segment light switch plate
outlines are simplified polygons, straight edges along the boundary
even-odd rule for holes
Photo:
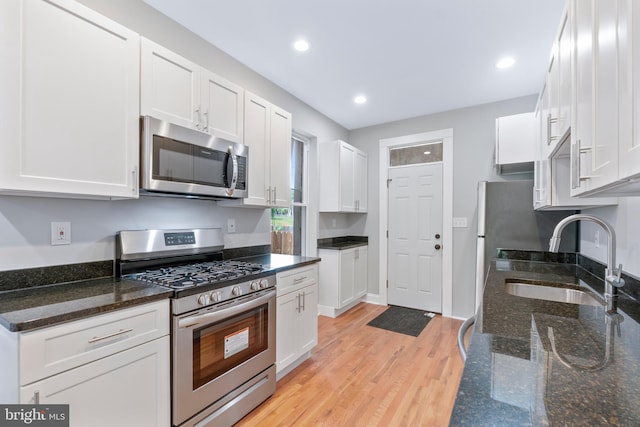
[[[466,217],[454,217],[453,220],[453,227],[456,228],[467,228],[468,226]]]
[[[51,245],[69,245],[71,242],[71,227],[70,222],[51,222]]]

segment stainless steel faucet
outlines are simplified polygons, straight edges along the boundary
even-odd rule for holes
[[[607,259],[607,267],[605,271],[605,291],[604,296],[607,303],[613,298],[617,296],[617,288],[624,286],[625,282],[621,277],[622,271],[622,263],[616,270],[615,263],[616,240],[614,228],[603,220],[594,216],[583,214],[575,214],[565,218],[558,223],[555,228],[552,236],[550,240],[550,246],[549,250],[552,252],[557,252],[560,244],[560,235],[565,226],[572,222],[580,220],[587,220],[592,221],[598,224],[606,231],[607,235],[608,252]]]

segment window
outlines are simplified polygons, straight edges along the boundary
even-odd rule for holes
[[[305,193],[307,160],[307,143],[303,138],[293,137],[291,147],[291,206],[287,208],[271,208],[271,252],[276,253],[298,255],[303,255],[303,250],[305,243],[306,199]]]
[[[438,162],[442,162],[443,145],[442,142],[432,142],[423,144],[405,147],[395,148],[390,149],[389,166],[403,166],[417,164],[421,164]]]

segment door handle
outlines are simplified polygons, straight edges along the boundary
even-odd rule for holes
[[[436,250],[440,250],[441,249],[441,245],[437,244],[434,246]]]

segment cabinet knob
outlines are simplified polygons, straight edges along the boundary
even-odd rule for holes
[[[440,250],[441,249],[441,245],[437,244],[434,246],[436,250]]]
[[[439,234],[435,234],[435,238],[438,239],[442,238],[441,237],[441,235]]]

